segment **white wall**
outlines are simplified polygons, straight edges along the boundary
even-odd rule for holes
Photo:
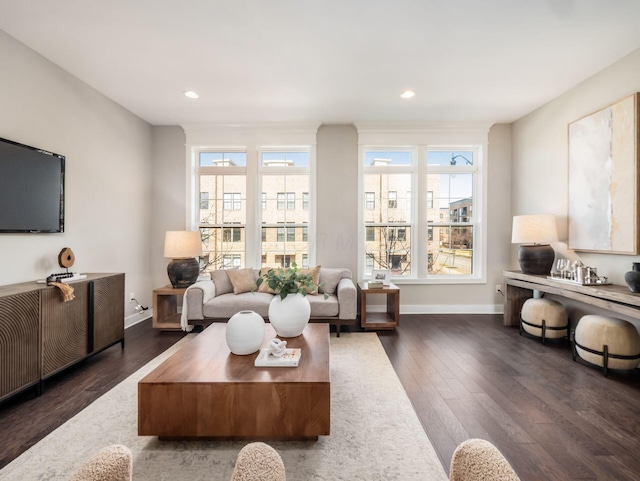
[[[640,91],[640,49],[636,51],[578,85],[574,88],[514,123],[512,127],[513,161],[512,179],[513,191],[513,214],[554,213],[557,217],[561,240],[567,242],[568,188],[568,146],[567,127],[569,123],[606,106],[632,93]],[[585,264],[597,267],[599,275],[606,275],[613,283],[624,285],[624,273],[631,269],[631,263],[639,260],[637,256],[585,253],[577,253]],[[512,247],[512,265],[517,266],[516,249]]]
[[[153,131],[153,146],[151,178],[153,185],[152,190],[151,233],[148,244],[150,246],[151,268],[153,288],[161,287],[169,284],[167,272],[167,265],[170,260],[163,257],[165,232],[169,230],[184,230],[186,226],[187,201],[186,196],[186,161],[185,134],[183,128],[179,126],[154,126]]]
[[[151,302],[150,259],[148,244],[151,208],[151,184],[149,176],[151,164],[151,127],[145,122],[0,30],[0,57],[2,61],[0,80],[0,137],[66,155],[66,185],[65,232],[60,234],[0,234],[0,285],[36,280],[60,269],[57,263],[58,252],[64,247],[71,247],[77,256],[72,270],[80,272],[125,272],[125,315],[134,314],[133,305],[128,302],[128,293],[135,292],[139,301],[146,305]]]

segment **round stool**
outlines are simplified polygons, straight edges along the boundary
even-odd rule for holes
[[[597,315],[585,315],[580,320],[573,335],[573,359],[576,360],[576,355],[590,363],[603,367],[604,376],[608,376],[608,369],[615,369],[628,370],[636,368],[640,361],[640,336],[634,325],[624,320]]]
[[[523,331],[531,335],[542,338],[543,345],[546,339],[550,339],[567,338],[569,325],[567,312],[564,306],[556,301],[540,298],[532,298],[525,301],[521,312],[520,335]]]

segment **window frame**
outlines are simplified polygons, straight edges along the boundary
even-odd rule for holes
[[[363,200],[358,207],[359,224],[358,241],[359,245],[358,268],[359,277],[366,280],[370,277],[366,272],[364,248],[366,226],[364,222],[366,209],[364,186],[364,177],[369,169],[365,164],[365,153],[373,151],[389,151],[394,152],[407,149],[414,151],[415,172],[412,179],[412,194],[408,206],[418,206],[412,210],[413,224],[411,231],[411,275],[391,276],[395,284],[477,284],[486,283],[487,265],[486,219],[487,215],[487,165],[486,161],[489,125],[484,123],[472,123],[463,125],[434,123],[424,126],[388,126],[362,123],[358,124],[359,148],[358,167],[360,196]],[[472,210],[473,224],[473,266],[471,275],[461,274],[427,274],[428,256],[427,247],[428,228],[437,226],[440,222],[427,222],[427,191],[432,190],[427,187],[427,172],[439,169],[428,169],[426,155],[429,150],[454,151],[474,151],[474,166],[456,164],[455,172],[473,172],[473,205]],[[386,170],[389,174],[396,169],[401,170],[401,166],[389,166]],[[454,166],[440,166],[441,171]],[[463,223],[454,225],[462,227],[469,224]]]

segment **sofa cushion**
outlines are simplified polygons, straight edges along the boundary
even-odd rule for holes
[[[319,290],[320,293],[335,294],[337,286],[339,282],[343,277],[347,278],[351,278],[351,274],[348,269],[340,268],[321,268],[319,275],[319,281],[324,284]]]
[[[217,270],[215,271],[211,271],[211,278],[215,286],[216,290],[216,296],[234,292],[233,291],[233,286],[229,278],[226,270]]]
[[[239,294],[225,294],[212,299],[203,306],[203,313],[206,318],[222,318],[227,319],[242,310],[251,310],[259,314],[265,319],[268,315],[268,310],[269,304],[273,296],[272,294],[256,292],[248,292]]]
[[[306,296],[310,304],[311,310],[311,318],[324,317],[336,317],[339,313],[339,305],[337,297],[334,295],[330,295],[325,301],[324,296]]]
[[[233,286],[233,294],[239,294],[259,290],[256,281],[257,277],[253,269],[249,268],[244,269],[236,269],[228,270],[227,274]]]

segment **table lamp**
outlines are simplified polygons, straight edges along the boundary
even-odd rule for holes
[[[548,244],[551,242],[558,242],[558,237],[555,216],[548,214],[542,214],[540,215],[522,215],[513,217],[512,243],[517,244],[526,244],[519,247],[518,254],[518,259],[522,273],[534,275],[549,275],[553,266],[555,255],[554,249]]]
[[[199,231],[167,231],[165,236],[164,253],[164,257],[172,259],[167,266],[167,270],[171,285],[175,288],[185,288],[195,283],[199,274],[199,264],[195,257],[202,255],[202,243]]]

